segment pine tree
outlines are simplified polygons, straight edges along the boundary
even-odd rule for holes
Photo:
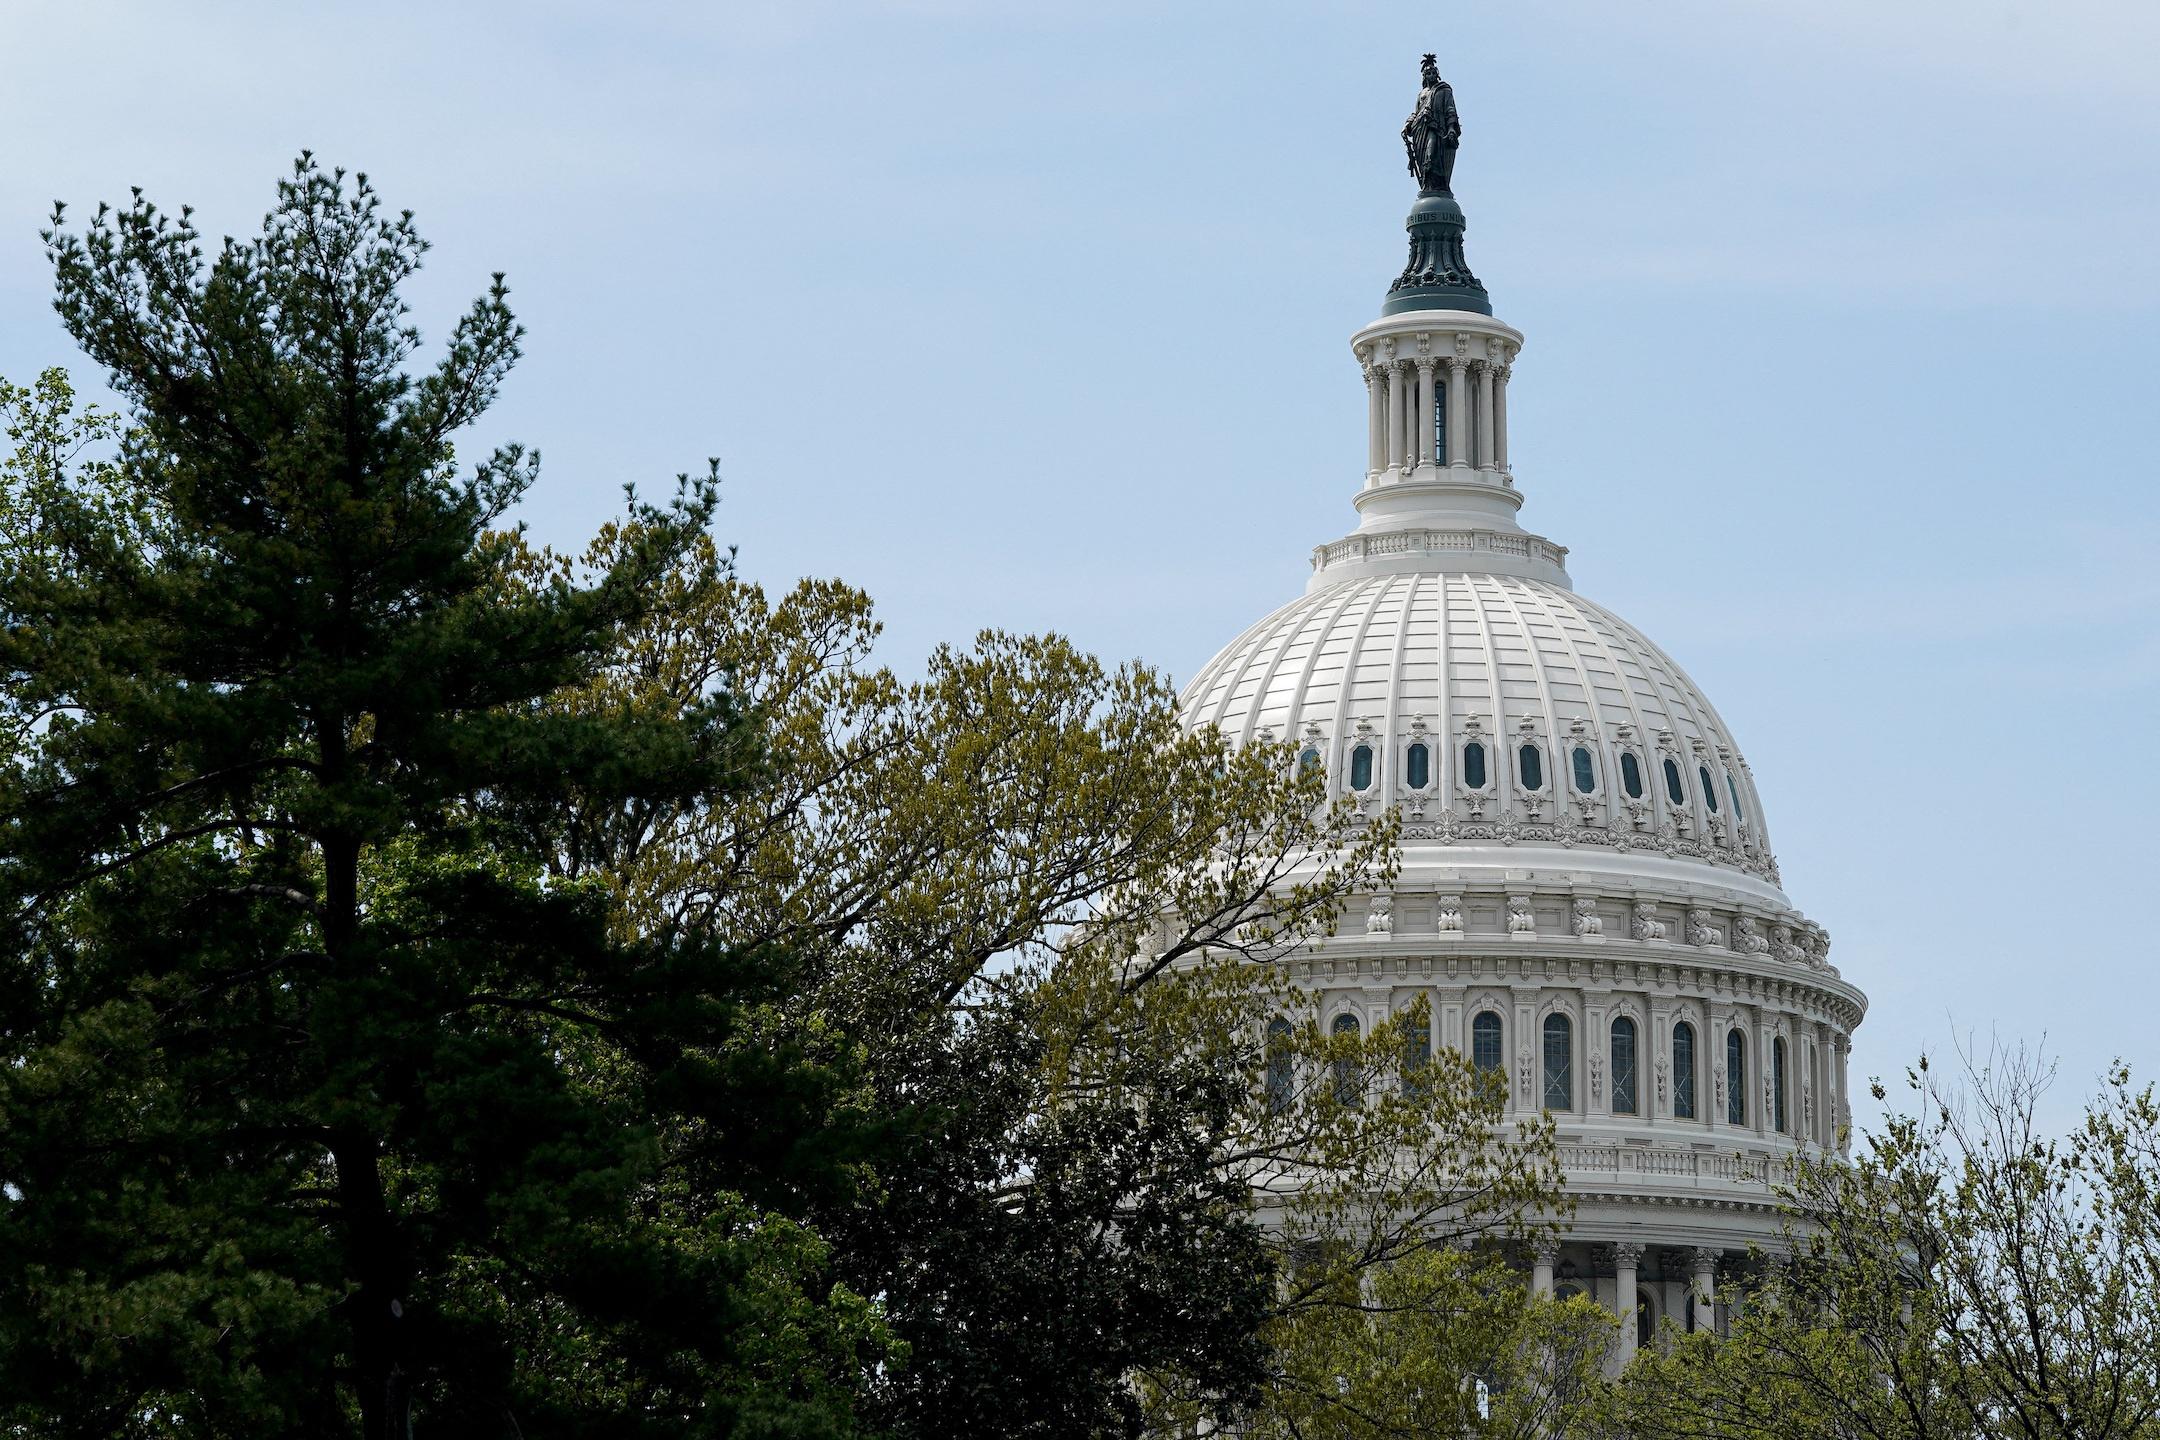
[[[542,701],[597,674],[710,516],[710,481],[687,483],[668,506],[632,504],[637,539],[589,582],[516,576],[522,550],[496,530],[533,479],[538,458],[511,445],[462,468],[452,444],[492,402],[522,342],[500,277],[456,324],[436,365],[413,374],[420,339],[399,297],[426,249],[408,215],[388,216],[370,185],[302,158],[258,237],[208,250],[186,211],[168,217],[141,196],[72,232],[58,212],[46,236],[63,324],[127,402],[125,441],[108,461],[78,465],[71,452],[110,420],[69,420],[64,393],[18,391],[0,570],[0,652],[12,754],[0,806],[0,1427],[22,1434],[269,1435],[842,1433],[849,1379],[883,1352],[874,1312],[822,1280],[817,1237],[774,1217],[759,1199],[844,1184],[838,1143],[807,1146],[842,1079],[776,1044],[725,1045],[786,978],[780,959],[719,948],[693,925],[631,928],[606,887],[549,876],[544,857],[577,837],[524,835],[487,818],[574,786],[592,814],[699,802],[745,784],[758,763],[750,718],[713,689],[673,709],[569,711]],[[733,1116],[757,1114],[763,1141],[726,1194],[673,1192],[653,1134],[660,1115],[726,1142]]]

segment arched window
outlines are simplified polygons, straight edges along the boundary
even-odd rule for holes
[[[1639,760],[1633,753],[1623,751],[1620,756],[1620,763],[1623,788],[1628,797],[1634,799],[1642,798],[1644,791],[1643,780]]]
[[[1408,747],[1406,758],[1406,777],[1408,786],[1416,791],[1424,789],[1430,784],[1430,747],[1423,742],[1415,742]]]
[[[1654,1302],[1647,1292],[1638,1287],[1635,1298],[1635,1317],[1636,1341],[1638,1349],[1646,1349],[1651,1345],[1656,1326]]]
[[[1715,785],[1706,766],[1698,766],[1699,780],[1710,812],[1714,814],[1719,811],[1719,802]]]
[[[1338,1102],[1347,1105],[1357,1105],[1360,1100],[1360,1067],[1354,1055],[1343,1055],[1334,1060],[1335,1095]],[[1336,1037],[1353,1039],[1361,1033],[1361,1027],[1355,1016],[1346,1013],[1337,1016],[1330,1027]]]
[[[1696,1119],[1695,1048],[1695,1033],[1690,1023],[1683,1021],[1675,1025],[1672,1038],[1673,1066],[1673,1109],[1675,1118]]]
[[[1730,797],[1733,816],[1736,822],[1743,821],[1745,817],[1745,813],[1733,775],[1729,770],[1726,775],[1728,793]]]
[[[1546,1017],[1543,1026],[1543,1054],[1544,1108],[1558,1111],[1573,1109],[1572,1050],[1572,1025],[1567,1015],[1555,1013]]]
[[[1417,1023],[1414,1016],[1402,1016],[1405,1026],[1401,1071],[1402,1087],[1405,1094],[1414,1096],[1423,1094],[1425,1082],[1425,1072],[1431,1061],[1430,1025]]]
[[[1789,1133],[1787,1121],[1786,1042],[1783,1036],[1773,1038],[1772,1057],[1772,1127],[1780,1133]]]
[[[1683,780],[1677,763],[1672,758],[1666,758],[1663,762],[1663,770],[1669,801],[1676,806],[1683,806],[1686,802]]]
[[[1737,1027],[1728,1032],[1726,1050],[1727,1124],[1737,1126],[1746,1124],[1746,1069],[1744,1036]]]
[[[1637,1110],[1637,1028],[1634,1019],[1623,1016],[1612,1021],[1610,1040],[1610,1064],[1612,1080],[1612,1110],[1618,1114],[1635,1114]]]
[[[1267,1028],[1266,1069],[1266,1102],[1271,1113],[1282,1113],[1290,1108],[1294,1097],[1294,1059],[1290,1044],[1291,1026],[1285,1018],[1272,1019]]]
[[[1472,1059],[1474,1067],[1480,1071],[1500,1072],[1503,1066],[1502,1022],[1498,1013],[1487,1009],[1479,1013],[1472,1022]]]
[[[1596,778],[1593,758],[1587,746],[1575,746],[1571,758],[1574,786],[1578,792],[1587,794],[1595,790]]]
[[[1373,750],[1370,745],[1361,743],[1352,749],[1350,767],[1350,784],[1352,789],[1361,792],[1371,787],[1373,779]]]
[[[1463,784],[1472,791],[1485,788],[1487,781],[1485,748],[1480,742],[1470,741],[1463,748]]]
[[[1526,743],[1519,748],[1519,776],[1523,788],[1528,791],[1537,791],[1543,789],[1542,755],[1538,746]]]

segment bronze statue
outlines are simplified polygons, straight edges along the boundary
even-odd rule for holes
[[[1425,54],[1422,60],[1421,87],[1416,106],[1401,132],[1408,154],[1408,166],[1423,193],[1451,194],[1451,177],[1462,128],[1450,86],[1438,76],[1435,54]]]

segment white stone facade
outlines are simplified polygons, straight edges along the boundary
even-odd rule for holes
[[[1537,1289],[1578,1287],[1647,1326],[1713,1294],[1721,1268],[1780,1232],[1770,1185],[1794,1152],[1836,1148],[1849,1115],[1847,1054],[1866,999],[1828,963],[1828,935],[1785,897],[1755,781],[1730,731],[1688,676],[1640,631],[1571,591],[1563,548],[1516,525],[1522,499],[1509,463],[1506,395],[1522,334],[1486,316],[1457,311],[1407,311],[1364,328],[1351,341],[1368,390],[1368,436],[1354,532],[1315,551],[1308,592],[1256,623],[1199,671],[1180,701],[1188,724],[1217,726],[1234,741],[1287,740],[1367,817],[1400,816],[1404,864],[1390,893],[1361,896],[1338,933],[1291,962],[1295,979],[1320,995],[1323,1025],[1346,1013],[1368,1026],[1425,998],[1435,1043],[1478,1057],[1504,1070],[1515,1114],[1555,1113],[1576,1214],[1565,1243],[1526,1259]],[[1547,1027],[1566,1036],[1567,1074],[1553,1074]],[[1633,1348],[1637,1325],[1623,1323],[1622,1354]]]

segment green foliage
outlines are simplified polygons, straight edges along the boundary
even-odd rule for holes
[[[733,945],[780,945],[804,964],[802,988],[776,1010],[775,1025],[846,1048],[864,1083],[852,1103],[898,1123],[873,1181],[847,1203],[812,1207],[845,1281],[880,1298],[910,1357],[872,1386],[863,1415],[892,1434],[1114,1435],[1265,1410],[1279,1391],[1287,1353],[1319,1330],[1294,1320],[1336,1308],[1336,1290],[1286,1283],[1294,1255],[1322,1244],[1360,1274],[1412,1260],[1435,1247],[1522,1235],[1557,1209],[1549,1124],[1502,1142],[1503,1099],[1455,1056],[1435,1057],[1405,1085],[1403,1023],[1348,1037],[1324,1031],[1285,963],[1331,927],[1345,893],[1392,878],[1393,829],[1320,804],[1318,777],[1297,775],[1286,749],[1184,732],[1167,682],[1139,666],[1108,671],[1058,638],[983,634],[971,649],[941,648],[912,683],[868,662],[875,631],[866,598],[835,584],[807,582],[776,601],[732,577],[711,550],[671,576],[636,643],[592,686],[557,697],[572,714],[675,707],[722,682],[756,711],[767,735],[765,783],[713,802],[605,813],[571,794],[568,814],[525,817],[536,833],[578,837],[553,862],[559,876],[604,882],[647,927],[713,920]],[[531,556],[532,578],[604,570],[634,534],[615,529],[578,561]],[[1295,1077],[1287,1094],[1270,1091],[1268,1024],[1294,1022],[1274,1047]]]
[[[1283,1363],[1271,1387],[1270,1403],[1247,1424],[1229,1432],[1269,1440],[1366,1440],[1370,1437],[1517,1437],[1538,1440],[1574,1434],[1599,1386],[1614,1330],[1613,1316],[1583,1296],[1557,1302],[1529,1294],[1520,1272],[1494,1250],[1426,1249],[1386,1265],[1363,1268],[1325,1252],[1311,1256],[1296,1274],[1296,1300],[1279,1319],[1276,1347]]]
[[[1944,1087],[1924,1060],[1907,1078],[1912,1101],[1851,1157],[1803,1161],[1787,1199],[1793,1215],[1783,1252],[1767,1258],[1743,1294],[1727,1337],[1691,1336],[1642,1357],[1613,1398],[1628,1433],[1650,1436],[1867,1437],[1871,1440],[2160,1436],[2160,1108],[2118,1065],[2072,1135],[2054,1138],[2041,1127],[2038,1104],[2051,1073],[2020,1051],[1968,1066],[1962,1087]]]
[[[792,983],[785,955],[723,946],[698,928],[639,932],[604,887],[549,874],[555,844],[492,822],[577,777],[590,803],[615,810],[728,792],[756,773],[752,730],[723,694],[663,712],[573,713],[542,702],[598,673],[647,611],[646,596],[702,536],[710,490],[690,485],[670,508],[634,507],[638,538],[586,583],[522,584],[516,548],[489,532],[534,475],[534,458],[510,446],[461,471],[450,446],[493,398],[521,338],[500,279],[453,328],[438,364],[411,374],[419,339],[397,295],[424,251],[408,217],[386,217],[370,187],[301,162],[257,238],[207,253],[193,226],[143,201],[48,236],[63,321],[129,404],[128,421],[75,412],[61,377],[0,393],[14,447],[0,504],[0,649],[10,754],[0,787],[0,1047],[0,1423],[21,1433],[172,1435],[474,1434],[841,1434],[855,1377],[892,1355],[876,1309],[832,1282],[822,1242],[771,1204],[774,1195],[845,1194],[853,1174],[821,1135],[846,1076],[756,1032],[759,1009]],[[662,1133],[705,1127],[723,1140],[758,1114],[760,1147],[688,1183],[667,1168]]]

